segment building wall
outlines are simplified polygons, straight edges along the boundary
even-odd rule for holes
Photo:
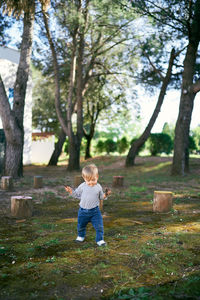
[[[40,140],[32,141],[32,147],[31,160],[32,164],[47,164],[49,161],[54,150],[55,144],[55,138],[53,135],[51,138],[45,139]]]
[[[16,78],[16,74],[20,55],[18,51],[4,47],[0,47],[0,72],[6,91],[7,95],[12,103],[12,89],[14,89],[14,85]],[[23,165],[31,164],[31,155],[32,133],[32,80],[30,75],[28,80],[25,100],[24,117],[24,131],[25,133],[24,138]],[[0,128],[2,128],[1,118],[0,120]]]

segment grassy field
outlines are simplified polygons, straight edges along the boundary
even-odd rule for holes
[[[104,187],[110,187],[113,191],[108,200],[104,202],[104,208],[103,212],[106,247],[97,247],[95,243],[95,231],[89,223],[86,240],[81,245],[75,243],[77,222],[78,200],[71,199],[62,186],[67,184],[73,186],[73,178],[78,172],[67,172],[65,164],[57,167],[27,166],[24,170],[24,177],[14,182],[14,189],[11,193],[0,190],[1,213],[0,236],[0,300],[64,299],[200,299],[200,159],[191,158],[191,173],[183,177],[170,177],[171,158],[160,157],[154,158],[149,157],[137,158],[135,167],[124,168],[124,158],[104,156],[91,159],[86,163],[95,163],[99,168],[100,175],[99,182]],[[32,218],[20,220],[10,216],[10,199],[11,195],[28,195],[33,197],[34,205],[34,212]],[[168,213],[154,213],[152,210],[153,194],[155,190],[173,191],[173,209]],[[113,176],[124,175],[124,186],[120,188],[112,188]],[[35,175],[43,175],[43,189],[33,189],[33,179]]]

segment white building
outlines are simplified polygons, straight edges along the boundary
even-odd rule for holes
[[[5,47],[0,47],[0,72],[6,91],[8,97],[12,108],[13,97],[14,85],[16,79],[16,75],[19,62],[20,55],[19,51]],[[23,161],[24,165],[31,163],[31,155],[32,133],[32,80],[30,75],[28,80],[26,93],[24,113],[24,140]],[[1,117],[0,120],[0,128],[4,128],[2,126]]]

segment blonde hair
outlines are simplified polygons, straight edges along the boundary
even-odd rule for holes
[[[92,164],[85,166],[82,170],[82,176],[85,180],[89,181],[94,178],[98,178],[98,168],[95,166],[97,165]]]

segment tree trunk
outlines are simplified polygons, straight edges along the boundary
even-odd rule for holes
[[[84,39],[84,28],[81,28],[83,24],[77,24],[73,31],[72,36],[72,45],[70,73],[70,78],[67,101],[68,107],[66,114],[66,118],[63,118],[60,105],[60,98],[59,75],[59,68],[54,44],[50,33],[47,19],[46,14],[43,14],[45,26],[53,58],[54,68],[54,74],[56,90],[55,99],[55,105],[58,118],[63,130],[69,138],[69,157],[68,170],[76,170],[80,169],[80,147],[83,134],[83,98],[83,80],[82,67],[83,61]],[[76,132],[73,131],[72,122],[72,115],[74,108],[76,102],[77,115]],[[77,1],[77,11],[84,13],[86,18],[87,12],[88,0],[85,4],[85,9],[82,10],[82,1]],[[77,72],[76,91],[76,100],[74,103],[72,102],[74,93],[76,72]],[[78,53],[78,64],[76,63],[77,57],[77,51]],[[79,40],[79,46],[77,49],[77,43]]]
[[[80,170],[80,141],[77,141],[76,137],[74,137],[69,144],[69,158],[68,165],[67,169],[70,171],[76,170]]]
[[[84,137],[85,137],[87,142],[86,142],[85,159],[91,158],[90,150],[91,144],[92,139],[94,135],[96,122],[99,114],[99,112],[97,112],[96,117],[95,119],[92,114],[91,118],[92,120],[91,119],[90,130],[88,134],[84,131]]]
[[[32,41],[34,18],[34,13],[29,12],[25,12],[23,22],[23,32],[21,48],[19,65],[18,67],[14,89],[14,97],[13,110],[11,111],[10,105],[6,94],[3,82],[0,77],[0,113],[5,134],[6,138],[5,170],[5,175],[11,176],[15,178],[23,176],[23,156],[24,134],[23,120],[24,118],[24,109],[26,90],[29,73],[30,62],[32,46]],[[31,6],[34,5],[34,2],[29,5]],[[32,7],[29,11],[34,11]]]
[[[71,116],[67,119],[71,121],[69,123],[68,121],[69,130],[68,128],[69,135],[68,133],[69,141],[69,157],[68,170],[79,170],[80,168],[80,151],[81,143],[83,135],[83,81],[83,62],[84,40],[84,34],[80,32],[79,33],[79,40],[78,51],[77,64],[77,68],[76,97],[77,120],[76,125],[77,125],[76,132],[75,134],[72,130],[72,125]],[[74,43],[75,47],[76,49],[76,43]],[[70,109],[67,110],[71,111]]]
[[[135,158],[139,150],[143,145],[145,143],[149,136],[157,118],[161,108],[166,92],[168,84],[169,84],[171,77],[172,69],[174,60],[177,55],[176,56],[175,51],[176,50],[172,49],[169,61],[168,69],[166,75],[163,79],[163,81],[161,89],[156,106],[154,111],[147,126],[141,136],[134,142],[132,144],[127,156],[125,165],[127,166],[125,167],[133,166],[134,164]]]
[[[172,168],[172,172],[171,170],[172,175],[183,175],[186,173],[185,172],[189,171],[189,154],[188,150],[189,142],[189,135],[191,119],[195,94],[190,92],[189,91],[187,95],[184,94],[184,90],[182,87],[182,93],[180,103],[178,120],[177,121],[175,130],[174,151],[173,161]],[[184,74],[186,71],[185,69]]]
[[[90,134],[86,135],[85,133],[86,143],[85,158],[86,161],[87,159],[91,158],[90,149],[92,137],[91,138]]]
[[[179,113],[177,121],[175,130],[174,151],[173,161],[171,175],[184,175],[186,171],[189,171],[189,159],[188,155],[189,135],[191,119],[194,101],[195,96],[197,91],[195,90],[193,82],[198,47],[200,39],[200,0],[197,0],[195,4],[195,11],[194,15],[193,22],[190,29],[189,41],[184,62],[184,66],[182,84],[182,89],[179,109]]]
[[[63,145],[66,139],[66,135],[64,131],[61,129],[58,139],[58,141],[59,142],[55,143],[55,148],[49,161],[48,166],[55,166],[57,165],[60,154],[61,154]]]

